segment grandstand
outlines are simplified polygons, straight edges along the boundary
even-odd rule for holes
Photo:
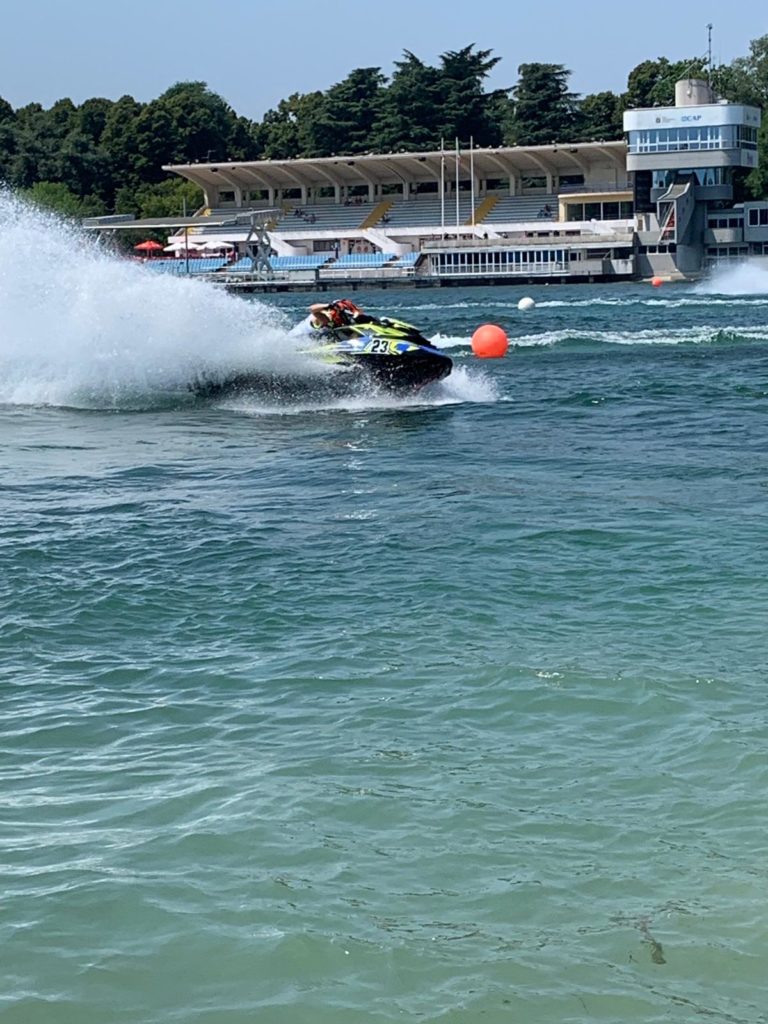
[[[290,282],[336,280],[345,275],[357,280],[428,277],[443,265],[430,257],[438,246],[454,249],[487,242],[499,245],[535,245],[524,237],[541,238],[571,218],[571,205],[583,191],[593,197],[605,193],[617,199],[613,228],[618,237],[615,244],[627,248],[633,208],[625,170],[626,147],[623,142],[606,142],[567,147],[548,146],[480,149],[457,154],[437,151],[291,160],[269,160],[222,164],[169,165],[165,169],[191,180],[203,190],[206,204],[187,232],[196,240],[229,241],[236,245],[242,259],[219,270],[223,276],[282,278]],[[258,262],[250,227],[244,223],[223,231],[220,224],[229,214],[264,211],[268,240]],[[593,267],[582,253],[578,272],[602,272],[605,262]],[[579,223],[569,223],[568,237],[579,235]],[[580,225],[591,241],[594,229],[589,223]],[[533,259],[527,264],[533,273],[538,266]],[[602,250],[612,248],[603,236]]]
[[[341,280],[379,282],[401,279],[427,283],[428,279],[468,276],[559,275],[562,279],[626,275],[631,258],[632,198],[626,171],[626,144],[615,141],[566,146],[513,147],[448,153],[440,151],[360,155],[309,159],[171,165],[163,168],[186,178],[202,188],[206,204],[187,231],[192,238],[235,243],[240,259],[215,271],[215,277],[241,285],[247,280],[320,285]],[[485,248],[548,252],[557,238],[551,257],[445,259],[439,253]],[[223,231],[220,225],[227,215],[264,212],[266,234],[258,254],[251,229],[246,222]],[[595,246],[595,204],[608,195],[612,198],[611,217]]]
[[[760,110],[715,99],[707,81],[676,82],[674,107],[624,112],[627,141],[598,141],[528,147],[343,155],[313,159],[245,161],[167,165],[162,169],[182,176],[202,189],[205,204],[193,218],[160,218],[128,223],[122,215],[95,219],[84,226],[96,230],[168,230],[189,240],[233,243],[236,262],[166,261],[168,270],[153,262],[158,272],[190,272],[238,286],[331,288],[343,282],[387,283],[404,279],[426,284],[539,280],[582,280],[696,275],[713,259],[768,256],[768,200],[740,204],[731,218],[722,218],[723,204],[733,200],[733,170],[755,167]],[[710,224],[710,208],[719,214]]]

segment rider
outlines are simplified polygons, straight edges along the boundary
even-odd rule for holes
[[[315,303],[310,306],[309,326],[312,330],[323,332],[347,326],[374,322],[375,318],[365,312],[349,299],[338,299],[328,303]]]
[[[365,312],[349,299],[344,298],[325,303],[314,303],[309,308],[309,315],[289,332],[295,336],[311,336],[330,341],[335,340],[334,332],[340,328],[362,325],[384,325],[388,323],[387,318],[378,318]]]

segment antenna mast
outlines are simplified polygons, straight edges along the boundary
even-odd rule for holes
[[[707,69],[707,82],[709,87],[711,88],[712,74],[712,31],[713,27],[712,23],[708,23],[706,27],[708,31],[708,46]]]

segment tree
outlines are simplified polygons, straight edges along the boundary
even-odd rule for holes
[[[16,116],[14,110],[7,101],[0,97],[0,183],[8,181],[10,175],[12,158],[16,150]]]
[[[507,143],[520,146],[544,145],[554,142],[568,141],[576,137],[577,113],[576,95],[568,91],[568,82],[571,72],[562,65],[533,63],[519,65],[519,81],[512,91],[512,105],[511,120],[507,133]]]
[[[676,82],[690,78],[707,78],[706,58],[693,58],[671,63],[665,56],[654,60],[648,60],[636,66],[628,75],[627,90],[622,99],[625,108],[646,108],[656,106],[670,106],[674,104]]]
[[[375,137],[375,127],[380,117],[384,87],[386,80],[378,67],[355,69],[341,82],[331,87],[322,97],[314,117],[305,126],[307,145],[312,156],[328,156],[338,153],[364,153],[372,150]]]
[[[385,94],[381,118],[373,148],[382,151],[433,149],[439,145],[441,137],[440,126],[442,120],[439,113],[443,103],[442,77],[437,68],[427,65],[407,49],[403,59],[394,63],[396,68]]]
[[[288,159],[316,155],[311,149],[311,125],[322,109],[323,93],[318,91],[307,94],[295,93],[280,102],[277,108],[267,111],[260,125],[256,126],[253,134],[256,149],[262,159]]]
[[[620,97],[609,91],[586,95],[578,104],[579,118],[579,131],[574,141],[590,141],[613,140],[622,138],[623,130],[622,116],[623,108]]]
[[[204,82],[180,82],[146,105],[137,118],[136,129],[137,170],[144,181],[159,181],[165,176],[162,164],[217,160],[223,161],[230,158],[230,143],[238,128],[237,116],[222,98],[209,90]]]
[[[496,146],[502,142],[502,129],[496,113],[497,104],[508,97],[509,90],[501,89],[486,94],[483,82],[502,58],[491,56],[492,50],[474,50],[474,43],[457,51],[448,51],[441,55],[442,97],[440,132],[441,137],[456,138],[466,143],[472,138],[477,146]]]
[[[28,189],[22,191],[22,195],[30,202],[44,209],[50,210],[65,216],[78,219],[90,216],[98,216],[106,213],[106,207],[97,197],[91,196],[82,197],[71,190],[64,183],[58,182],[41,181],[36,183]]]
[[[124,95],[112,105],[106,116],[100,141],[103,151],[111,169],[110,188],[113,198],[121,188],[131,188],[139,185],[140,177],[137,166],[137,122],[144,106],[128,95]]]
[[[76,109],[72,119],[74,129],[89,137],[95,144],[99,144],[107,122],[108,117],[114,105],[113,101],[103,98],[92,98],[87,100]]]
[[[763,115],[757,141],[759,166],[746,175],[744,195],[737,198],[763,198],[768,196],[768,34],[751,41],[749,56],[735,59],[729,67],[717,69],[713,74],[713,80],[719,94],[733,101],[762,108]]]

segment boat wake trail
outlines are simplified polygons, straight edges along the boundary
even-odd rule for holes
[[[494,402],[499,400],[499,390],[495,382],[480,371],[456,366],[447,379],[427,386],[418,392],[397,394],[378,388],[369,382],[342,396],[328,397],[320,385],[315,394],[305,388],[300,395],[283,394],[277,397],[261,394],[244,394],[216,400],[217,407],[244,414],[256,416],[273,415],[290,416],[313,411],[338,410],[356,411],[382,409],[414,409],[472,403]]]
[[[156,277],[144,267],[108,254],[89,236],[25,204],[5,192],[0,192],[0,229],[4,242],[0,255],[0,403],[95,408],[141,408],[167,404],[175,394],[193,402],[189,384],[202,375],[209,379],[251,369],[274,373],[305,371],[308,360],[297,351],[297,341],[288,336],[288,325],[280,312],[261,303],[238,300],[203,282]],[[29,252],[30,234],[35,238],[35,256],[19,256]]]
[[[747,261],[731,267],[717,269],[711,276],[697,285],[694,290],[697,295],[752,296],[768,296],[768,270],[764,267]]]

